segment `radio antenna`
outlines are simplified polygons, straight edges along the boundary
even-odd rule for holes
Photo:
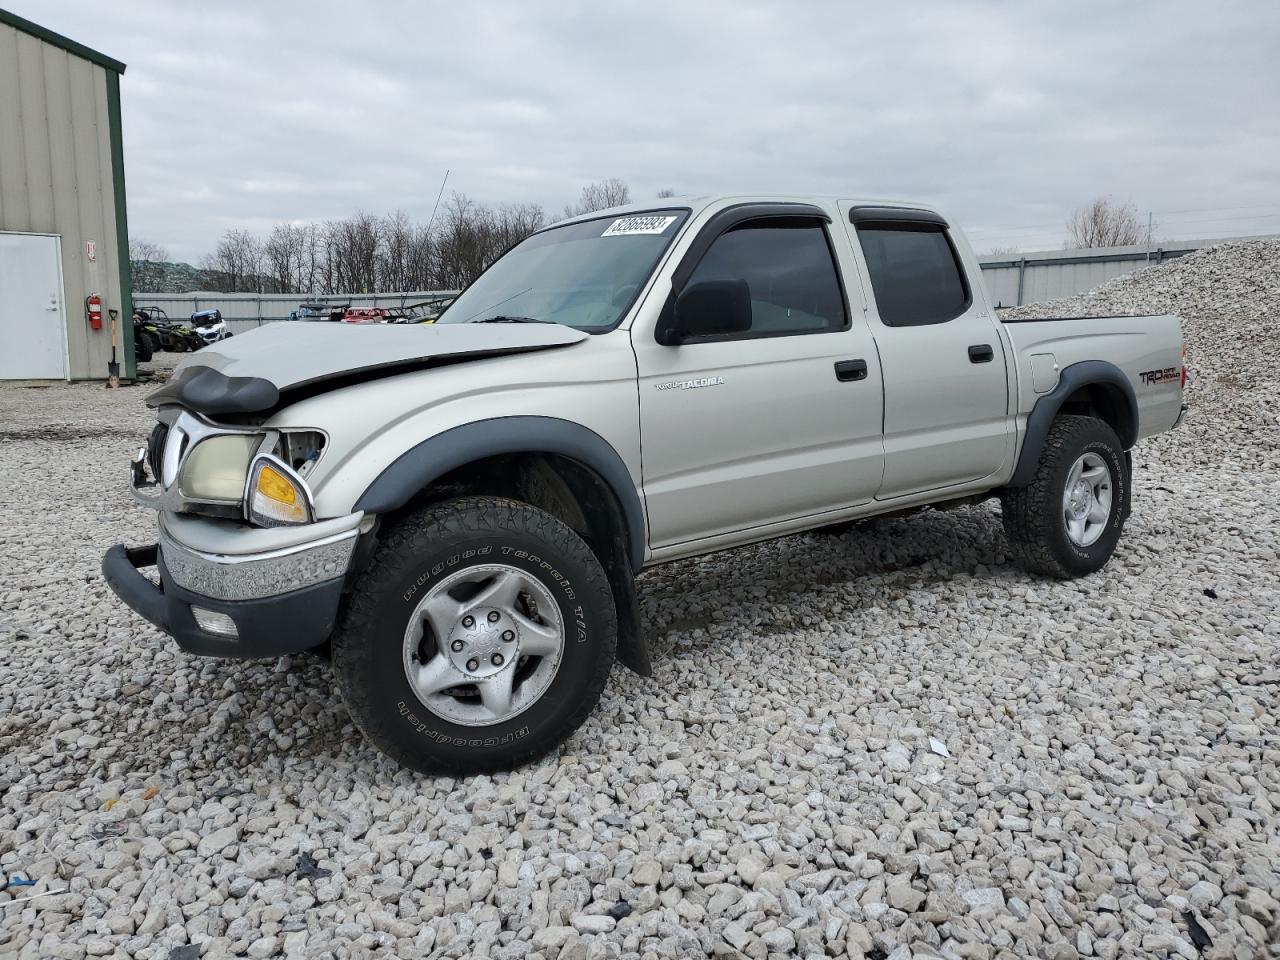
[[[430,236],[431,231],[438,208],[450,171],[447,169],[443,178],[427,228],[427,235]]]

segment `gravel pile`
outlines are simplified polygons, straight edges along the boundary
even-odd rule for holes
[[[1190,418],[1176,437],[1158,440],[1161,453],[1177,454],[1181,462],[1209,467],[1226,462],[1264,470],[1275,467],[1274,439],[1280,429],[1280,380],[1275,363],[1280,354],[1280,240],[1252,240],[1217,245],[1108,282],[1085,294],[1001,311],[1012,318],[1171,313],[1182,317],[1188,350]]]
[[[641,578],[641,601],[659,661],[651,681],[617,670],[597,711],[561,754],[509,775],[457,781],[405,774],[362,743],[332,693],[328,665],[305,658],[250,664],[188,658],[112,598],[97,569],[106,544],[151,542],[153,520],[121,491],[125,459],[150,427],[141,389],[0,387],[0,555],[0,870],[36,881],[0,892],[0,957],[547,957],[1016,957],[1263,957],[1280,938],[1280,557],[1280,460],[1273,376],[1280,246],[1241,244],[1200,253],[1102,288],[1087,305],[1182,312],[1194,350],[1196,412],[1181,432],[1139,449],[1134,512],[1116,558],[1102,574],[1069,584],[1030,579],[1007,561],[997,513],[990,505],[859,526],[841,536],[801,536],[658,569]]]

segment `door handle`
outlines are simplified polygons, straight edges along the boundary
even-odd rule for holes
[[[994,356],[993,348],[988,343],[968,346],[968,355],[971,362],[976,364],[991,362]]]
[[[861,358],[836,362],[834,366],[837,379],[842,382],[858,381],[866,379],[868,371],[867,362]]]

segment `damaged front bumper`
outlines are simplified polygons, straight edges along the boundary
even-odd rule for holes
[[[115,594],[143,617],[174,637],[182,648],[194,654],[240,658],[269,657],[306,650],[325,642],[333,629],[346,575],[361,532],[362,513],[300,526],[254,529],[218,520],[161,513],[159,544],[130,549],[118,544],[107,551],[102,564],[104,576]],[[140,572],[151,565],[157,567],[158,583]]]

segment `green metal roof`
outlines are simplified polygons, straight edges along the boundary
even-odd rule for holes
[[[10,26],[114,72],[122,75],[126,69],[125,64],[64,36],[14,14],[0,7],[0,23]]]

